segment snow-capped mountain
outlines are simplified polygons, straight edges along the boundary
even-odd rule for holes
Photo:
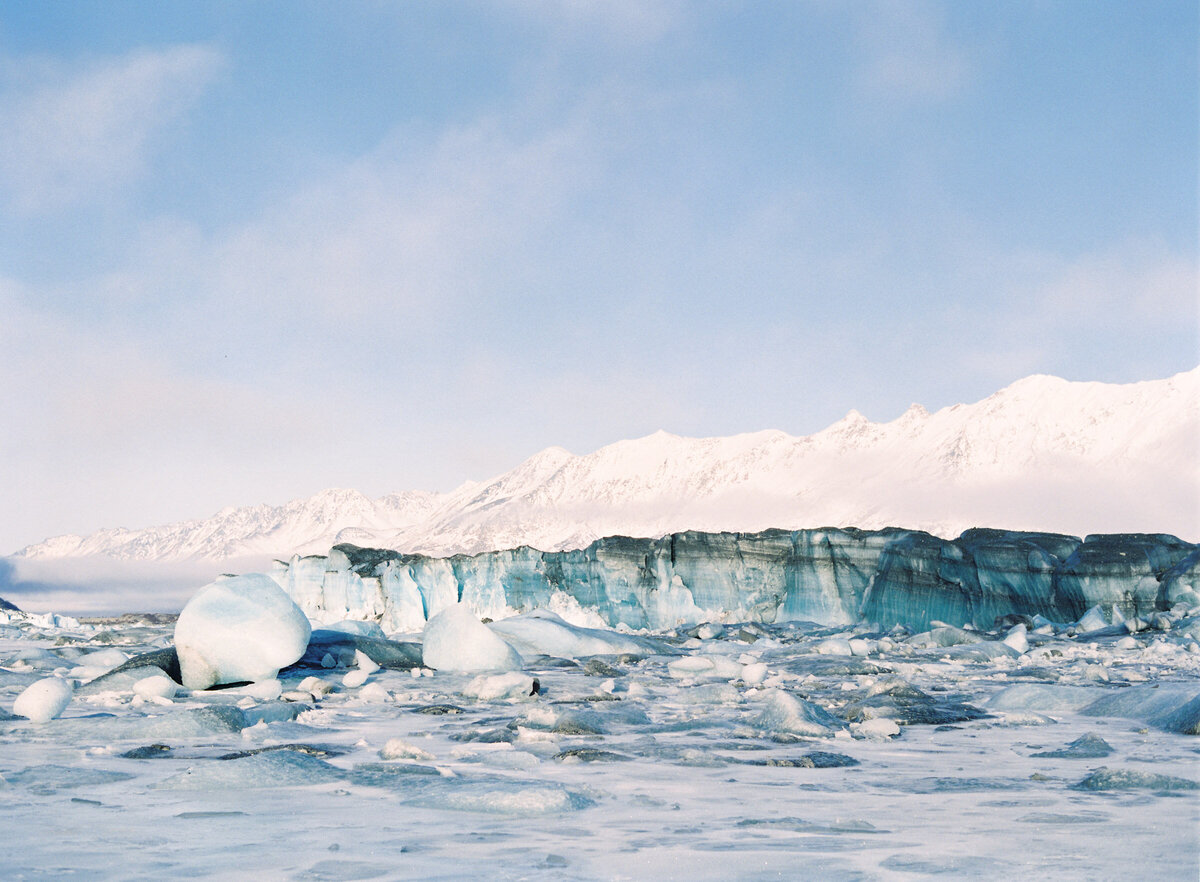
[[[61,536],[21,550],[17,557],[43,559],[97,556],[120,560],[224,559],[323,552],[338,541],[433,554],[473,553],[527,544],[548,551],[583,546],[604,535],[657,536],[686,529],[756,531],[770,527],[901,526],[952,536],[973,525],[1064,532],[1171,532],[1191,540],[1200,536],[1200,372],[1199,368],[1166,379],[1123,385],[1067,381],[1050,376],[1030,376],[975,404],[955,405],[931,414],[917,404],[892,422],[874,423],[855,411],[819,433],[799,438],[774,430],[721,438],[693,439],[660,432],[577,456],[557,447],[544,450],[505,474],[443,494],[415,491],[371,499],[353,490],[330,490],[282,505],[225,509],[208,519],[137,530],[107,529],[87,537]]]
[[[287,550],[327,549],[331,538],[340,535],[339,541],[354,541],[355,535],[372,536],[423,522],[432,514],[440,495],[425,491],[402,492],[372,499],[355,490],[328,489],[306,499],[297,499],[279,506],[262,505],[224,508],[209,519],[183,522],[135,530],[120,528],[102,530],[85,537],[70,535],[58,536],[22,550],[17,556],[40,558],[104,556],[122,560],[178,560],[194,558],[226,559],[287,553]]]

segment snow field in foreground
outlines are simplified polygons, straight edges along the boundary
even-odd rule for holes
[[[278,681],[208,692],[185,690],[146,666],[79,685],[57,718],[40,722],[8,716],[26,689],[51,677],[60,683],[170,644],[169,626],[47,628],[11,624],[0,629],[0,809],[13,849],[6,874],[134,879],[178,877],[321,879],[378,878],[688,879],[1123,878],[1195,879],[1200,865],[1200,736],[1183,734],[1200,721],[1200,653],[1191,651],[1195,620],[1180,620],[1173,630],[1072,637],[1026,630],[1024,651],[1010,629],[989,634],[937,629],[918,635],[801,625],[689,628],[622,646],[628,635],[584,633],[535,617],[504,629],[522,642],[519,669],[462,672],[377,667],[359,651],[325,651],[331,665],[284,669]],[[539,654],[539,646],[579,657]]]

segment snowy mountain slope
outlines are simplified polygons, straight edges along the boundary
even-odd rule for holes
[[[975,404],[951,406],[931,414],[917,404],[891,423],[872,423],[856,411],[821,432],[800,438],[771,430],[722,438],[692,439],[659,432],[641,439],[617,442],[581,457],[550,447],[499,477],[442,494],[414,491],[372,500],[353,490],[331,490],[283,505],[227,509],[209,519],[138,530],[105,530],[87,537],[63,536],[23,549],[17,556],[32,559],[96,556],[129,560],[225,559],[253,555],[322,552],[341,541],[433,554],[472,553],[527,544],[547,551],[582,546],[604,535],[657,536],[686,529],[752,531],[773,527],[855,526],[874,529],[895,524],[951,537],[974,525],[1068,533],[1166,531],[1191,539],[1200,536],[1200,372],[1200,368],[1166,379],[1125,385],[1072,382],[1049,376],[1030,376]]]
[[[439,495],[421,490],[392,494],[373,500],[355,490],[329,489],[307,499],[294,500],[278,507],[265,505],[224,509],[207,520],[189,521],[137,530],[119,528],[103,530],[86,537],[68,535],[53,538],[22,550],[17,556],[44,558],[103,556],[126,560],[177,560],[193,558],[229,559],[248,556],[277,555],[282,548],[303,552],[329,549],[330,539],[346,541],[424,520],[431,511]]]

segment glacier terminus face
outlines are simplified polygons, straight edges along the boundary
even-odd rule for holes
[[[658,539],[606,538],[577,551],[543,552],[530,548],[439,558],[339,545],[326,556],[295,556],[271,574],[313,621],[375,620],[389,633],[419,631],[427,618],[460,601],[480,615],[496,619],[539,608],[552,609],[577,622],[632,629],[660,629],[707,621],[812,622],[828,625],[874,623],[884,628],[900,625],[922,629],[935,622],[988,629],[1007,617],[1071,624],[1097,606],[1108,619],[1150,622],[1179,604],[1200,604],[1199,548],[1168,535],[1124,534],[1078,537],[975,529],[949,541],[918,531],[827,529],[755,533],[678,533]]]

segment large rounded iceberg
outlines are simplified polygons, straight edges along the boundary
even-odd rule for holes
[[[255,682],[275,678],[279,669],[300,659],[306,650],[312,627],[303,612],[271,577],[259,574],[222,578],[202,588],[188,603],[180,614],[175,629],[175,642],[184,686],[193,689],[204,689],[215,685],[247,681]]]
[[[424,629],[422,653],[424,665],[438,670],[470,673],[519,670],[524,666],[521,657],[509,644],[480,621],[468,606],[460,603],[443,610],[431,618]]]
[[[46,722],[59,716],[72,700],[73,692],[71,685],[61,678],[51,677],[34,682],[19,695],[13,706],[13,712],[34,722]]]

